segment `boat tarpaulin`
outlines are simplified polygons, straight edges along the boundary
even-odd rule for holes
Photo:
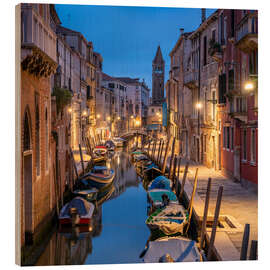
[[[197,247],[195,241],[182,237],[175,237],[171,238],[167,238],[159,240],[154,241],[150,241],[148,249],[143,258],[144,263],[155,263],[160,262],[161,258],[169,254],[172,259],[176,262],[194,262],[201,261],[201,256]]]

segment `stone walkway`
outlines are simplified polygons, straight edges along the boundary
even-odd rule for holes
[[[194,200],[194,210],[201,219],[203,215],[208,178],[212,177],[212,185],[210,197],[210,202],[208,216],[214,216],[216,202],[219,186],[223,185],[223,193],[220,212],[220,216],[225,216],[232,217],[231,219],[237,226],[238,230],[217,230],[221,233],[217,234],[215,242],[221,242],[219,247],[224,255],[223,259],[239,260],[245,223],[250,223],[250,236],[249,240],[258,240],[258,196],[253,190],[249,190],[241,186],[241,184],[223,176],[220,172],[210,169],[205,166],[196,163],[192,161],[189,161],[189,167],[187,179],[185,187],[185,192],[190,199],[193,187],[196,168],[198,168],[198,180],[196,194]],[[222,251],[223,248],[222,243],[228,243],[228,241],[232,243],[235,248],[235,251],[230,252],[231,247],[227,246],[227,250]],[[180,182],[183,176],[185,165],[188,160],[181,159]],[[170,158],[168,158],[167,165],[168,167]],[[210,233],[211,229],[207,231]]]

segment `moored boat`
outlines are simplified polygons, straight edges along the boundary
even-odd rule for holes
[[[110,169],[109,169],[105,166],[94,166],[91,171],[82,177],[84,179],[91,182],[91,185],[99,189],[111,183],[113,180],[115,176],[115,174],[114,170]]]
[[[148,198],[153,210],[158,209],[156,208],[161,208],[172,203],[174,204],[178,204],[178,201],[176,195],[171,190],[161,189],[153,189],[149,191],[148,192]]]
[[[176,234],[178,233],[183,234],[183,232],[184,228],[188,221],[188,213],[184,207],[182,205],[178,204],[170,204],[164,207],[165,208],[158,209],[149,216],[146,221],[147,226],[152,230],[158,229],[164,233],[166,235],[171,235]]]
[[[170,180],[166,177],[162,175],[157,177],[148,185],[148,189],[149,191],[155,189],[165,189],[171,191],[172,184],[171,180]]]
[[[68,203],[64,205],[60,212],[59,217],[59,221],[61,225],[89,225],[94,211],[95,206],[93,204],[78,196],[73,199]]]
[[[93,151],[93,153],[97,156],[104,156],[106,155],[108,151],[106,146],[100,145],[97,146],[96,145]]]
[[[195,241],[189,239],[184,237],[163,237],[158,239],[154,241],[150,241],[148,244],[147,249],[143,257],[143,262],[147,263],[170,262],[197,262],[202,261],[202,257]]]

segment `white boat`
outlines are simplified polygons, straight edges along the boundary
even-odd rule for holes
[[[189,239],[184,237],[163,237],[154,241],[150,241],[148,245],[147,249],[143,257],[143,262],[147,263],[170,262],[197,262],[202,261],[202,257],[197,246],[195,241]]]
[[[114,137],[112,140],[116,147],[123,147],[124,146],[124,142],[125,140],[119,137]]]

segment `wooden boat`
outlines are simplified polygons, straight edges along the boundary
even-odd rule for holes
[[[195,241],[189,239],[184,237],[179,236],[177,237],[163,237],[156,240],[148,243],[146,251],[142,259],[146,263],[170,262],[197,262],[202,261],[202,257]]]
[[[163,175],[162,171],[159,169],[157,165],[153,163],[154,164],[150,164],[144,171],[143,169],[143,175],[144,179],[145,179],[150,182],[151,181],[157,177]]]
[[[149,201],[152,207],[152,210],[154,210],[158,208],[161,208],[169,204],[178,204],[178,201],[176,195],[171,190],[161,189],[153,189],[147,192]]]
[[[178,204],[170,204],[164,207],[165,208],[158,209],[149,216],[146,221],[147,226],[152,230],[156,230],[157,229],[161,231],[166,235],[171,235],[176,234],[178,233],[183,234],[183,232],[184,228],[188,221],[188,213],[184,207],[182,205]]]
[[[170,180],[166,177],[162,175],[157,177],[148,185],[148,189],[149,191],[155,189],[164,189],[172,191],[171,190],[172,184],[171,180]]]
[[[97,156],[104,156],[106,155],[108,151],[106,146],[100,145],[98,146],[96,146],[93,151],[93,153]]]
[[[96,201],[99,190],[95,188],[92,188],[91,184],[87,180],[83,179],[81,179],[77,181],[79,182],[77,184],[76,182],[75,188],[76,188],[72,193],[74,197],[79,196],[90,202]]]
[[[115,176],[115,174],[114,170],[110,169],[109,169],[105,166],[94,166],[91,171],[82,177],[84,179],[91,182],[92,187],[95,187],[99,189],[111,183],[113,180]]]
[[[112,140],[116,147],[123,147],[124,145],[125,140],[119,137],[114,137]]]
[[[105,145],[108,151],[114,151],[115,149],[115,145],[112,140],[107,140],[105,143]]]
[[[97,195],[97,204],[99,205],[103,203],[109,199],[115,190],[115,188],[112,182],[110,185],[103,187],[105,188],[100,189]]]
[[[64,206],[61,210],[59,216],[59,221],[61,225],[89,225],[94,211],[95,206],[93,204],[78,196],[73,199],[68,203],[64,205]]]

